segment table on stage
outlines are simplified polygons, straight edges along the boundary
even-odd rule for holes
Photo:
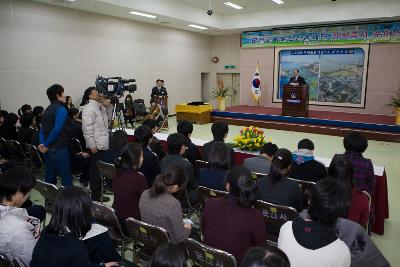
[[[378,166],[374,165],[375,183],[375,192],[373,198],[375,202],[375,223],[371,227],[370,231],[383,236],[384,233],[384,220],[389,218],[388,196],[387,183],[387,178],[385,168],[382,166]],[[256,156],[259,152],[242,151],[235,148],[235,164],[239,165],[243,164],[244,159]],[[205,140],[191,138],[192,142],[199,148],[200,152],[202,152],[202,146],[209,141]],[[166,150],[166,141],[169,134],[161,133],[156,133],[155,136],[160,140]],[[332,159],[321,157],[315,157],[315,159],[323,163],[327,167],[328,167]],[[128,128],[126,131],[130,137],[130,140],[132,140],[134,130]]]
[[[203,124],[211,122],[211,117],[212,105],[208,104],[200,105],[189,105],[186,103],[181,103],[176,105],[175,110],[177,118],[177,121],[187,120],[192,122],[194,123]]]

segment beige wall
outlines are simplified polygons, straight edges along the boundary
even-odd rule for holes
[[[341,111],[348,112],[378,114],[392,114],[392,110],[385,106],[390,96],[399,85],[400,79],[399,75],[400,71],[400,44],[371,44],[368,68],[366,102],[365,109],[361,108],[345,108],[326,106],[321,106],[311,105],[309,109],[316,110]],[[254,74],[256,62],[259,61],[261,66],[260,73],[262,84],[262,97],[260,106],[281,107],[281,103],[272,103],[272,94],[274,74],[274,48],[259,48],[257,49],[241,49],[240,67],[241,73],[241,104],[248,105],[257,105],[252,99],[250,94],[251,82]]]
[[[169,107],[174,107],[177,102],[199,100],[201,95],[201,72],[209,72],[210,65],[211,37],[206,35],[143,23],[137,23],[132,21],[22,0],[0,0],[0,101],[3,108],[13,112],[24,103],[47,106],[48,101],[44,90],[53,83],[60,83],[65,87],[66,93],[76,100],[81,97],[83,90],[94,83],[97,74],[108,76],[118,76],[137,79],[138,91],[134,93],[134,98],[144,98],[148,103],[151,88],[157,78],[163,78],[170,95]]]

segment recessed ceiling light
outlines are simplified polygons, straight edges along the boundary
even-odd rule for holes
[[[156,16],[154,15],[152,15],[144,13],[134,11],[130,11],[132,12],[128,12],[131,14],[145,17],[152,18],[156,18]]]
[[[281,0],[271,0],[274,2],[278,4],[282,4],[285,3]]]
[[[242,7],[233,3],[229,2],[225,2],[224,4],[233,8],[238,9],[242,9]]]
[[[201,26],[193,24],[189,24],[191,25],[187,25],[190,27],[199,29],[203,30],[207,30],[208,28]]]

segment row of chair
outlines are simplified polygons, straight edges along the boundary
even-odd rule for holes
[[[0,254],[0,267],[25,267],[25,265],[19,258],[15,258],[12,260],[11,260],[4,254]]]

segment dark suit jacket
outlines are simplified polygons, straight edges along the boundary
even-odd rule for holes
[[[140,169],[140,171],[146,178],[148,182],[149,187],[151,187],[157,175],[160,174],[160,166],[157,155],[153,152],[147,147],[142,147],[143,153],[143,159],[144,157],[143,163]]]
[[[169,167],[173,165],[177,165],[182,167],[184,170],[187,177],[187,189],[189,190],[193,190],[197,188],[198,186],[198,182],[196,178],[195,178],[193,165],[188,160],[184,158],[180,155],[176,155],[168,154],[160,161],[161,172],[163,172]]]
[[[289,83],[298,83],[302,85],[305,85],[306,84],[305,80],[302,76],[298,76],[296,81],[294,76],[290,78]]]
[[[197,160],[200,160],[201,158],[200,153],[196,145],[193,143],[191,141],[188,137],[187,140],[187,144],[186,142],[187,148],[187,149],[183,157],[187,159],[192,163],[193,163]]]
[[[217,142],[224,142],[222,141],[213,140],[203,145],[203,154],[202,158],[203,160],[208,162],[210,152],[213,145]],[[235,158],[234,151],[231,147],[230,150],[230,166],[234,166],[235,164]]]
[[[166,96],[168,95],[167,91],[165,87],[161,87],[160,91],[157,86],[156,86],[152,88],[151,97],[152,99],[155,96]]]

